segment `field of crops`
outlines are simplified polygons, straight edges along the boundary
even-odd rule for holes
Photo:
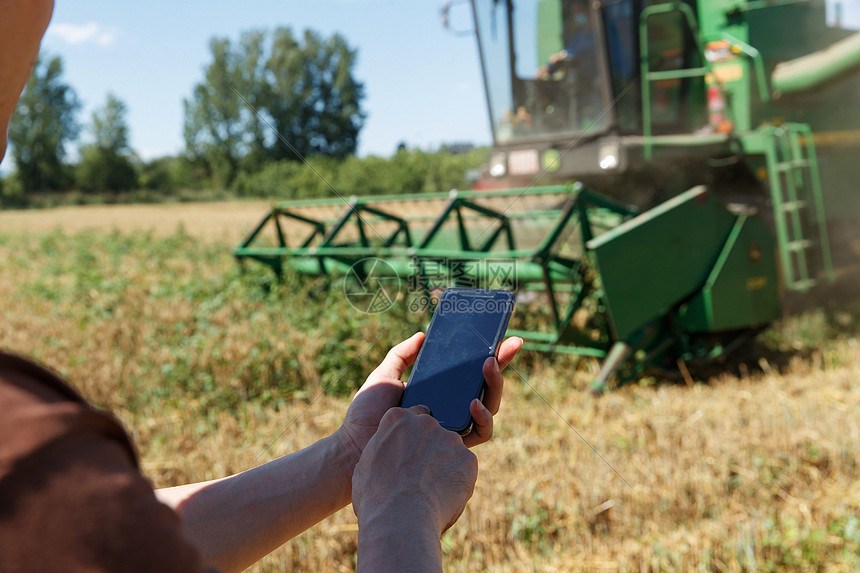
[[[721,372],[693,376],[692,384],[672,384],[651,378],[596,399],[584,392],[597,366],[567,358],[524,354],[506,375],[506,390],[493,441],[476,448],[481,470],[474,497],[459,522],[442,539],[448,571],[852,571],[860,569],[860,305],[847,303],[788,318],[764,334]],[[91,400],[119,414],[139,446],[145,471],[157,487],[224,476],[307,445],[337,428],[353,391],[391,345],[423,327],[428,317],[399,306],[381,315],[356,313],[338,289],[295,277],[278,286],[259,268],[242,276],[228,250],[265,210],[260,202],[204,205],[66,208],[54,211],[0,212],[0,347],[30,355],[58,369]],[[284,546],[254,568],[258,571],[352,571],[357,537],[356,519],[349,507]]]

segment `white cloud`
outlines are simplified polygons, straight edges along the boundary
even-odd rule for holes
[[[84,24],[74,24],[58,22],[50,25],[46,35],[60,40],[70,45],[87,44],[91,44],[103,47],[107,47],[114,43],[118,35],[118,28],[103,26],[95,22],[91,22]]]

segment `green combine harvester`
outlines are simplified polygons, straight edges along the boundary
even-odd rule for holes
[[[429,300],[436,288],[452,285],[511,288],[520,292],[518,334],[535,350],[564,352],[603,359],[594,390],[648,368],[719,359],[781,315],[785,297],[810,292],[856,264],[856,220],[860,214],[860,33],[841,28],[838,4],[829,24],[823,0],[709,0],[669,2],[634,0],[472,0],[471,7],[495,143],[477,190],[295,201],[277,204],[234,251],[239,261],[256,260],[281,275],[287,270],[346,281],[388,297],[386,285],[409,283]]]

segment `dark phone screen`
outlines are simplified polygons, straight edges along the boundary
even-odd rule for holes
[[[513,294],[505,291],[450,289],[442,295],[433,317],[420,353],[404,393],[402,405],[406,407],[422,403],[430,408],[433,416],[447,429],[459,432],[467,430],[471,423],[469,405],[473,399],[481,396],[484,383],[482,368],[484,361],[495,354],[498,345],[503,337],[514,302]]]

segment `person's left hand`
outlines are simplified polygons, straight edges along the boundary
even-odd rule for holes
[[[339,431],[355,450],[355,460],[358,460],[367,443],[375,433],[382,417],[389,409],[399,404],[405,383],[400,379],[406,370],[416,359],[424,339],[424,334],[420,332],[392,348],[381,363],[368,377],[352,401]],[[488,358],[482,367],[487,386],[482,402],[476,399],[470,405],[470,411],[475,421],[472,431],[462,439],[469,448],[487,441],[493,436],[493,417],[499,410],[503,389],[503,378],[501,372],[513,359],[523,343],[522,339],[514,337],[506,340],[500,345],[497,364],[495,358]]]

